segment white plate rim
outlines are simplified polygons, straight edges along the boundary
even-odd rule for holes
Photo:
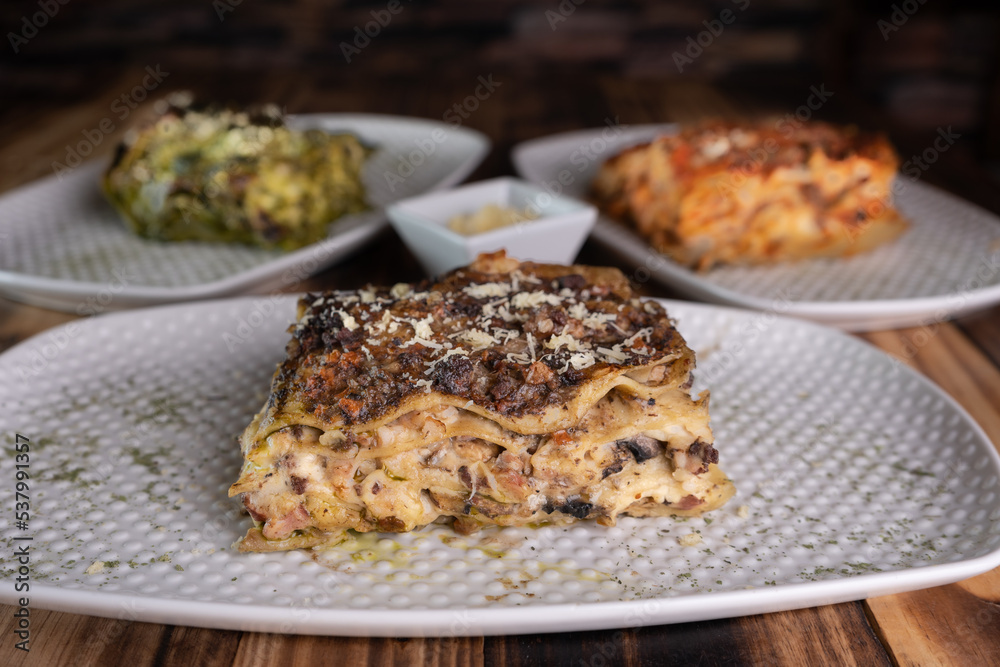
[[[771,590],[760,589],[706,593],[665,599],[572,603],[490,608],[397,610],[326,609],[309,607],[283,607],[156,598],[150,600],[136,594],[65,589],[43,584],[32,585],[32,607],[79,614],[132,620],[211,629],[310,635],[367,637],[466,637],[563,633],[648,626],[723,619],[851,602],[953,583],[984,573],[1000,565],[1000,549],[978,558],[902,571],[864,574],[844,579],[781,585]],[[0,602],[17,605],[17,596],[3,593]],[[912,581],[909,573],[920,573],[919,585]]]

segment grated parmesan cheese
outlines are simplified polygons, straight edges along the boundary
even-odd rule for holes
[[[589,352],[580,352],[572,355],[569,359],[569,364],[573,366],[574,369],[581,370],[589,367],[595,364],[596,360],[593,354]]]
[[[625,347],[630,347],[640,338],[645,342],[649,342],[649,337],[653,330],[652,327],[646,327],[638,331],[633,335],[623,341],[622,345]]]
[[[590,313],[586,316],[582,318],[579,318],[584,326],[594,329],[602,329],[606,323],[619,328],[613,323],[617,319],[616,315],[608,313],[596,313]]]
[[[478,351],[499,343],[497,339],[485,331],[475,329],[459,332],[458,338],[461,342],[465,343],[471,347],[473,352]]]
[[[428,316],[419,321],[411,320],[415,335],[421,338],[430,339],[434,334],[430,325],[432,318],[429,314]]]
[[[359,325],[354,317],[345,311],[338,309],[334,309],[334,312],[341,317],[344,327],[350,331],[353,331],[357,329]]]
[[[388,310],[383,310],[381,317],[379,321],[373,325],[373,328],[379,331],[383,331],[392,323],[393,319],[391,312]]]
[[[501,297],[506,297],[511,291],[511,285],[506,283],[490,282],[470,285],[463,288],[463,292],[474,298]]]
[[[105,570],[105,562],[100,560],[96,560],[85,570],[85,574],[92,575],[100,573]]]
[[[536,307],[543,304],[557,305],[561,304],[561,299],[559,296],[541,291],[535,291],[531,292],[522,292],[517,294],[510,300],[512,307],[519,309],[530,308]]]
[[[419,344],[431,349],[437,350],[444,349],[444,345],[428,339],[422,338],[418,336],[415,336],[407,342],[403,343],[401,347],[406,347],[415,344]]]
[[[506,355],[506,360],[510,362],[522,364],[527,364],[531,361],[527,354],[521,353],[515,353],[511,352]]]
[[[588,348],[572,335],[566,333],[550,337],[544,344],[545,347],[557,351],[560,347],[565,345],[566,349],[571,352],[583,351]]]
[[[568,309],[568,313],[572,318],[583,321],[588,315],[589,311],[585,304],[581,302],[574,302]]]
[[[621,351],[621,344],[613,346],[613,348],[599,347],[596,351],[614,362],[622,362],[626,361],[628,357],[625,353]]]
[[[702,536],[696,533],[689,533],[689,534],[682,536],[678,538],[678,542],[683,546],[688,547],[692,547],[696,546],[702,542]]]

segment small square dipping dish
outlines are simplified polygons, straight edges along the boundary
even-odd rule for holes
[[[481,253],[505,249],[508,256],[521,260],[566,264],[573,261],[595,222],[597,214],[595,207],[575,199],[551,194],[545,190],[525,181],[508,177],[502,177],[403,200],[389,206],[386,210],[392,225],[430,276],[469,264]],[[447,224],[452,217],[475,213],[488,204],[536,213],[538,218],[471,235],[464,235],[451,230]]]

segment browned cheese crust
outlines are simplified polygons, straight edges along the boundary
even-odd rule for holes
[[[241,546],[248,550],[292,548],[329,542],[340,529],[402,531],[449,516],[463,532],[484,524],[517,525],[563,518],[595,518],[607,524],[634,505],[636,514],[697,513],[722,504],[733,489],[716,467],[705,397],[695,400],[688,394],[695,357],[658,303],[640,301],[617,269],[520,263],[497,253],[432,281],[303,297],[285,359],[276,372],[267,404],[241,437],[245,466],[230,495],[239,494],[257,523]]]

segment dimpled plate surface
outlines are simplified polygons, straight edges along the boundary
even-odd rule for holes
[[[295,301],[288,296],[198,303],[99,316],[45,332],[0,356],[0,427],[9,453],[0,460],[0,507],[15,510],[14,433],[29,437],[30,517],[26,529],[4,521],[0,559],[0,601],[15,601],[16,546],[29,544],[30,603],[36,607],[164,623],[291,633],[442,636],[578,630],[680,622],[812,606],[956,581],[1000,565],[1000,461],[985,435],[957,405],[930,382],[863,342],[808,322],[696,304],[664,302],[699,356],[698,387],[711,386],[713,421],[723,468],[734,479],[738,494],[724,507],[698,519],[624,519],[611,529],[584,522],[566,527],[511,528],[462,537],[439,525],[409,534],[364,534],[325,551],[240,554],[231,546],[251,522],[226,492],[242,464],[235,438],[266,398],[271,374],[282,356]]]
[[[85,315],[129,307],[225,295],[263,283],[278,283],[287,288],[322,269],[374,237],[386,225],[382,207],[394,201],[459,183],[478,165],[489,149],[489,141],[476,131],[428,120],[365,114],[310,114],[291,117],[289,123],[296,128],[316,127],[332,132],[352,132],[377,149],[367,160],[362,174],[372,211],[343,217],[332,224],[327,239],[287,254],[238,244],[191,242],[157,242],[133,235],[100,193],[99,183],[105,162],[91,161],[64,175],[45,178],[0,197],[0,290],[16,299]]]
[[[826,258],[757,267],[721,266],[700,274],[681,266],[657,252],[631,230],[603,216],[592,231],[594,238],[636,266],[632,278],[640,283],[654,277],[685,294],[703,301],[794,315],[852,331],[896,328],[938,321],[1000,303],[1000,217],[908,176],[899,176],[895,203],[913,226],[895,242],[851,258]],[[611,126],[600,129],[580,131],[528,141],[515,147],[512,156],[516,169],[525,178],[571,196],[586,198],[589,184],[603,162],[625,148],[677,129],[674,125]]]

